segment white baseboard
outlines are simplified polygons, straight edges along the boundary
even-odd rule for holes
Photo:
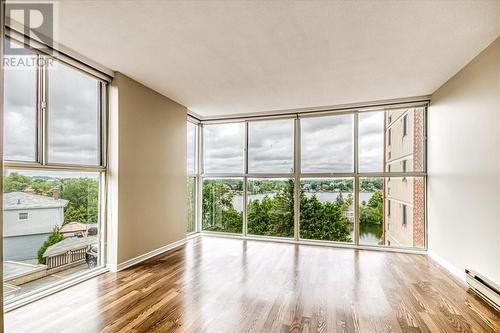
[[[432,252],[433,251],[428,251],[428,256],[438,263],[441,266],[451,273],[453,275],[464,283],[466,283],[466,276],[465,271],[463,271],[452,264],[446,260]]]
[[[123,270],[139,263],[156,256],[167,252],[177,248],[187,243],[187,239],[186,238],[174,242],[162,247],[146,253],[118,264],[107,264],[108,269],[112,272],[117,272]]]

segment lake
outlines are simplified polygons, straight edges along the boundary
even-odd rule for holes
[[[360,232],[360,244],[365,245],[378,245],[382,234],[382,227],[379,225],[361,225]],[[311,197],[315,194],[318,200],[322,202],[331,202],[336,200],[340,192],[306,192],[306,197]],[[233,198],[233,206],[238,212],[243,210],[243,195],[235,195]],[[252,194],[248,196],[249,200],[262,200],[266,196],[273,197],[276,193],[269,193],[265,194]],[[368,201],[372,196],[374,192],[360,192],[360,201]],[[353,226],[351,223],[351,238],[354,238],[354,233]],[[343,193],[345,199],[349,194]],[[354,209],[351,205],[350,210]]]

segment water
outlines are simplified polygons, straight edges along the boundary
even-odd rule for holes
[[[381,225],[361,225],[360,232],[360,244],[367,245],[378,245],[382,234]],[[335,201],[338,196],[340,192],[315,192],[317,193],[306,192],[306,197],[311,197],[315,194],[317,198],[320,202],[330,202]],[[243,195],[235,195],[233,198],[233,205],[236,210],[241,212],[243,209]],[[266,195],[269,197],[273,197],[276,193],[269,193],[265,194],[254,194],[248,195],[249,201],[256,200],[262,200]],[[360,202],[367,202],[372,196],[374,192],[360,192]],[[351,238],[354,238],[354,232],[355,231],[351,230]],[[347,193],[343,193],[344,198],[347,198],[348,194]]]
[[[335,201],[340,192],[315,192],[317,193],[306,192],[306,196],[310,198],[315,194],[317,198],[320,202],[330,202]],[[233,198],[233,206],[236,210],[241,212],[243,209],[243,195],[235,195]],[[252,194],[248,195],[249,201],[256,200],[262,200],[266,195],[272,198],[276,193],[268,193],[266,194]],[[374,192],[360,192],[360,202],[364,201],[368,202]],[[348,195],[347,193],[343,193],[344,199],[346,199]]]

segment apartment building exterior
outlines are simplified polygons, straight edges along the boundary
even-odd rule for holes
[[[384,191],[384,225],[383,236],[384,244],[388,246],[413,247],[424,247],[425,237],[425,226],[424,213],[425,205],[424,196],[425,186],[423,178],[416,177],[412,178],[406,177],[386,177]],[[404,109],[388,110],[385,115],[385,142],[384,163],[386,172],[410,172],[423,170],[424,148],[424,107],[418,107]]]

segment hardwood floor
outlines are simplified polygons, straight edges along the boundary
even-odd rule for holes
[[[171,332],[441,332],[500,332],[500,315],[473,294],[468,292],[465,286],[424,255],[417,255],[256,241],[209,237],[201,237],[191,241],[184,247],[118,273],[107,273],[5,315],[6,332]]]

